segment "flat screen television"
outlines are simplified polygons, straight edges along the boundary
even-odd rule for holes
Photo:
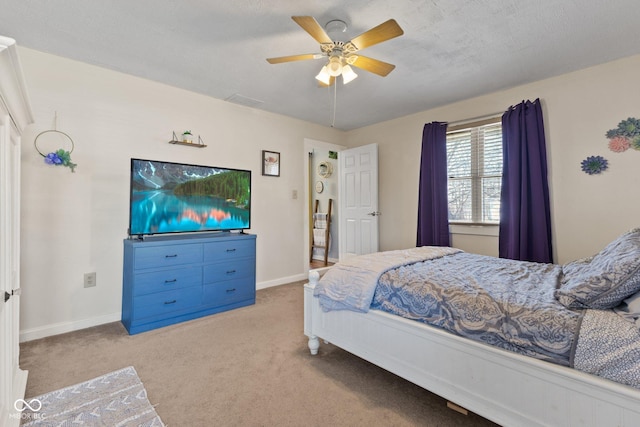
[[[139,159],[131,158],[129,235],[141,237],[147,235],[173,233],[206,232],[241,230],[249,229],[251,220],[251,170],[246,170]]]

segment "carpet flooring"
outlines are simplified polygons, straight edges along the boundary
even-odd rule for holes
[[[164,423],[170,426],[424,426],[493,426],[496,425],[474,414],[464,415],[447,408],[445,400],[419,387],[334,346],[321,344],[319,355],[310,356],[303,330],[303,281],[258,291],[255,305],[131,336],[119,322],[102,325],[21,344],[21,368],[29,371],[26,396],[35,396],[68,386],[126,366],[133,366],[145,386],[149,400]]]

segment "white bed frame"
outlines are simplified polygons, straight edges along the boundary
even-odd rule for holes
[[[317,354],[321,340],[331,343],[426,389],[466,409],[504,426],[619,426],[640,427],[640,390],[561,366],[527,357],[462,338],[419,322],[406,319],[373,309],[366,314],[349,311],[323,311],[313,293],[319,277],[317,272],[310,272],[309,283],[304,285],[304,334],[310,338],[308,344],[312,354]]]

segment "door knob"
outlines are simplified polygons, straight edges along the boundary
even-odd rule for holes
[[[375,212],[371,212],[366,215],[375,216],[373,217],[377,216],[380,216],[381,214],[381,212],[377,211],[373,211]]]

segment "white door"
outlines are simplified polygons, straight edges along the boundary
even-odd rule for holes
[[[340,175],[339,220],[340,224],[339,235],[341,260],[357,255],[378,252],[378,218],[380,214],[378,210],[378,148],[376,143],[339,152]]]
[[[27,379],[27,372],[19,368],[20,248],[20,189],[21,133],[26,125],[33,122],[32,115],[14,40],[0,36],[0,426],[19,426],[21,413],[15,408],[21,408],[19,401],[23,400]]]
[[[20,146],[16,137],[11,131],[11,122],[8,114],[3,114],[0,108],[0,376],[2,380],[0,386],[0,418],[0,425],[5,425],[3,420],[8,420],[8,425],[18,425],[21,418],[17,418],[14,407],[16,400],[23,397],[26,384],[26,372],[19,369],[19,267],[19,229],[19,208]]]

